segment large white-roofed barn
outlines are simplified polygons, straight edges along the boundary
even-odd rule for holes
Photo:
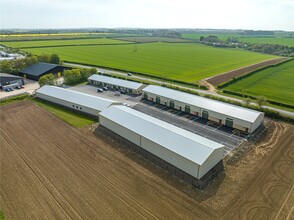
[[[117,134],[123,138],[136,145],[165,162],[173,167],[178,169],[193,178],[189,180],[196,180],[200,179],[213,168],[223,159],[224,151],[224,145],[215,142],[178,127],[125,106],[111,106],[100,113],[100,125]],[[167,166],[168,170],[171,168]]]
[[[141,94],[144,86],[144,84],[130,81],[120,79],[106,76],[95,74],[88,78],[88,82],[91,84],[99,86],[108,86],[112,89],[117,89],[121,90],[121,89],[128,93],[135,94]]]
[[[150,85],[143,89],[143,98],[150,101],[155,102],[159,104],[165,105],[178,110],[213,121],[217,123],[243,131],[251,133],[259,127],[263,122],[264,117],[264,113],[257,111],[245,108],[222,102],[210,99],[203,97],[182,92],[158,86]]]
[[[65,107],[73,110],[85,113],[89,115],[98,117],[100,112],[105,109],[114,104],[121,104],[121,103],[114,101],[102,98],[87,94],[54,86],[45,85],[36,91],[36,97]]]

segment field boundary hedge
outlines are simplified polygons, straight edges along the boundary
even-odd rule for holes
[[[254,99],[255,101],[257,98],[257,97],[250,95],[245,94],[232,91],[228,90],[222,90],[224,94],[225,93],[241,97]],[[271,104],[278,105],[280,106],[289,108],[294,109],[294,105],[288,104],[283,103],[271,100],[267,100],[267,102]]]
[[[257,69],[252,71],[239,76],[235,77],[232,79],[226,82],[222,83],[217,86],[218,89],[221,89],[226,87],[230,85],[243,79],[253,75],[254,74],[258,73],[260,71],[265,70],[269,68],[273,68],[281,65],[294,60],[293,58],[289,58],[289,59],[282,61],[276,64],[273,64],[263,67]]]

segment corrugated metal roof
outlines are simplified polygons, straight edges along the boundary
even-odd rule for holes
[[[135,82],[119,79],[106,76],[95,74],[88,78],[88,80],[95,80],[101,82],[119,86],[132,89],[139,89],[143,84]]]
[[[224,146],[220,144],[175,126],[140,112],[125,106],[111,106],[103,111],[99,113],[99,114],[108,119],[123,126],[132,131],[150,140],[175,153],[199,165],[203,164],[204,162],[211,154],[215,149],[224,148]]]
[[[40,62],[35,64],[34,64],[24,69],[19,71],[21,73],[37,76],[38,76],[58,66],[59,65],[46,63]]]
[[[13,78],[22,79],[22,77],[15,75],[4,73],[0,73],[0,77],[8,77]]]
[[[58,87],[46,85],[38,89],[36,93],[38,93],[46,95],[52,97],[70,102],[86,107],[94,109],[101,111],[105,109],[114,103],[120,103],[118,102],[90,95],[83,93]]]
[[[241,107],[226,103],[218,101],[195,95],[190,94],[183,92],[158,86],[150,85],[143,89],[143,91],[151,93],[174,100],[182,102],[190,105],[195,106],[218,113],[229,116],[249,122],[254,123],[257,118],[263,113],[253,110]]]

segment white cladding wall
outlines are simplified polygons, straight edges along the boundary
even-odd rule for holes
[[[92,109],[81,105],[63,100],[40,93],[37,92],[36,95],[36,97],[52,102],[69,108],[73,109],[93,115],[98,117],[100,111],[96,110],[97,109]]]
[[[141,147],[151,153],[157,156],[167,162],[184,171],[192,176],[196,178],[198,178],[198,167],[200,166],[191,161],[161,146],[143,137],[141,137]]]
[[[185,107],[186,105],[190,106],[191,114],[196,115],[202,117],[202,114],[203,110],[209,112],[209,120],[219,123],[221,119],[221,124],[225,125],[226,119],[229,118],[233,119],[234,122],[233,127],[240,130],[245,131],[247,127],[248,128],[248,132],[252,132],[258,127],[259,127],[263,120],[264,114],[263,114],[253,123],[252,123],[235,118],[228,115],[224,115],[210,110],[200,108],[196,106],[192,105],[188,103],[185,103],[167,98],[165,97],[159,96],[160,98],[160,104],[169,106],[171,100],[174,102],[174,108],[178,110],[185,111]],[[145,92],[148,96],[148,100],[155,102],[156,102],[156,97],[158,97],[158,95],[149,92]]]
[[[132,131],[100,115],[100,125],[105,127],[124,138],[137,145],[141,147],[147,151],[157,156],[167,162],[175,166],[194,177],[198,179],[202,177],[219,162],[219,158],[223,157],[223,149],[216,149],[206,161],[201,165],[199,165],[171,151],[159,145],[144,137],[139,135]]]
[[[223,150],[219,149],[215,149],[214,151],[204,163],[199,167],[198,175],[199,179],[202,177],[210,170],[219,162],[219,158],[223,156]]]
[[[254,124],[252,124],[251,131],[253,131],[261,125],[264,119],[264,112],[263,114],[259,116]]]

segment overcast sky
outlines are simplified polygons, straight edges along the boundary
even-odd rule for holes
[[[204,28],[227,29],[245,29],[268,30],[283,30],[294,31],[294,0],[0,0],[0,28],[68,28],[91,27],[103,27],[107,28],[124,27],[159,28]]]

